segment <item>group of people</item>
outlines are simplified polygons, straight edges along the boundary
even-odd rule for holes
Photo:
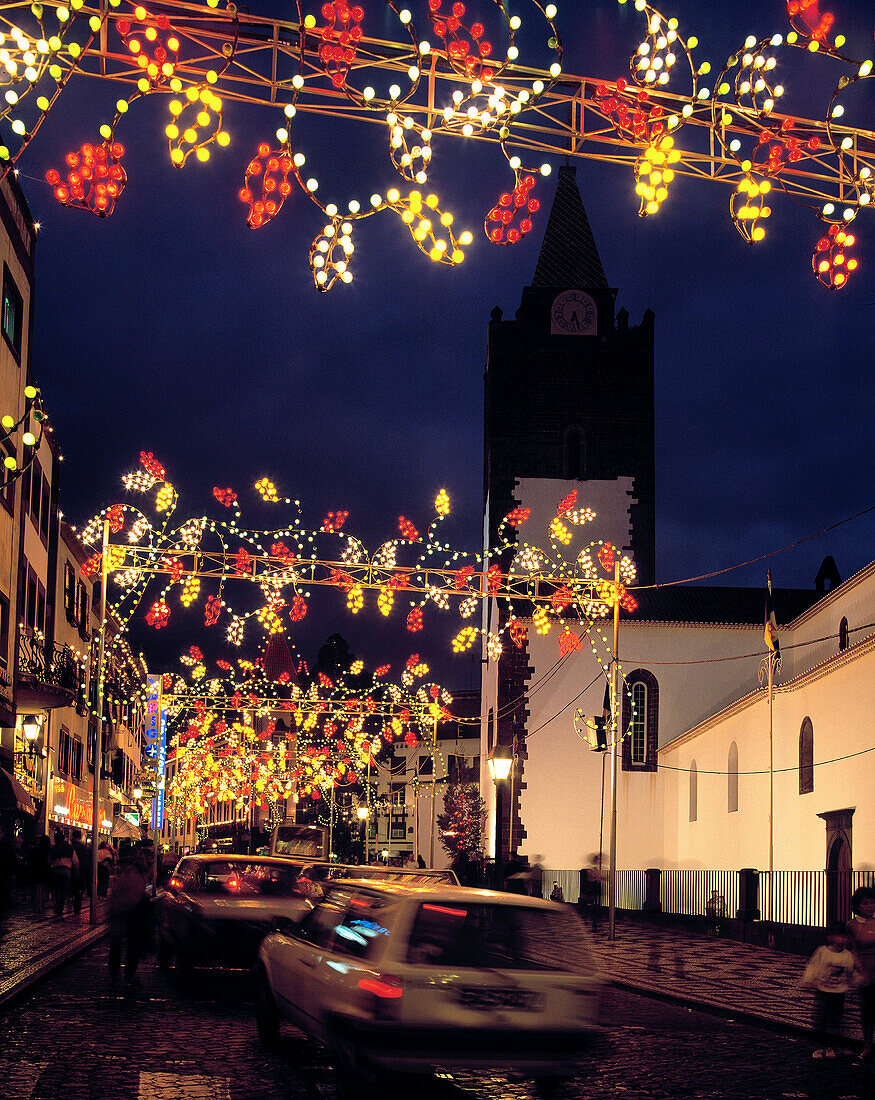
[[[857,988],[860,997],[861,1023],[864,1046],[858,1060],[864,1062],[874,1061],[873,1032],[875,1028],[875,887],[861,887],[854,892],[851,901],[852,919],[845,925],[838,923],[828,930],[826,944],[817,948],[806,967],[800,984],[814,993],[814,1022],[818,1045],[812,1054],[815,1059],[835,1057],[834,1038],[840,1031],[846,995],[850,989]]]
[[[73,829],[68,840],[63,830],[57,829],[53,840],[45,835],[38,837],[18,851],[8,845],[4,849],[0,889],[6,898],[15,879],[29,891],[32,908],[37,913],[42,913],[48,903],[52,904],[56,918],[63,919],[69,900],[73,914],[81,912],[83,897],[90,896],[92,876],[92,852],[90,842],[84,841],[80,829]],[[107,840],[101,842],[98,851],[97,896],[107,897],[111,877],[118,860],[118,854]]]

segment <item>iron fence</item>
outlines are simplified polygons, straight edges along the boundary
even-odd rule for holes
[[[742,916],[742,905],[746,906],[746,917],[788,926],[824,928],[835,922],[845,922],[851,917],[850,900],[855,890],[862,886],[875,887],[875,870],[841,871],[812,870],[798,871],[785,870],[745,872],[749,883],[753,881],[752,892],[742,897],[742,872],[735,870],[691,870],[675,869],[650,872],[652,896],[648,897],[648,871],[618,869],[616,879],[616,908],[622,911],[639,912],[645,909],[645,902],[658,902],[661,913],[675,916],[706,917],[714,915],[734,918]],[[544,870],[541,893],[548,898],[555,882],[559,884],[565,901],[576,905],[580,897],[580,870]],[[600,901],[604,907],[608,904],[608,883],[602,882]]]
[[[20,630],[18,637],[18,676],[27,676],[40,683],[62,689],[76,695],[80,685],[80,667],[69,646],[44,641],[38,636],[27,630]]]

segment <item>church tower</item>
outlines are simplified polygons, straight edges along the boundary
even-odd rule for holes
[[[556,190],[532,284],[525,288],[514,320],[503,320],[501,309],[494,308],[489,326],[485,387],[485,506],[490,545],[494,544],[498,524],[520,501],[520,482],[538,479],[579,483],[578,500],[611,520],[610,530],[598,533],[629,552],[637,567],[639,584],[652,583],[655,569],[653,314],[647,309],[639,325],[631,325],[625,308],[615,314],[616,289],[609,287],[571,166],[560,167]],[[559,484],[549,498],[565,496]],[[621,530],[617,530],[619,516],[625,519]]]
[[[586,529],[586,539],[610,541],[634,560],[640,585],[653,583],[655,565],[653,313],[647,309],[639,325],[631,325],[625,308],[615,314],[616,290],[608,284],[575,178],[574,166],[559,168],[556,190],[532,284],[525,288],[514,320],[504,320],[500,308],[493,309],[489,326],[485,387],[484,534],[489,549],[497,546],[498,525],[518,504],[531,509],[524,536],[536,544],[549,546],[546,529],[560,500],[575,488],[579,506],[593,508],[597,518]],[[485,651],[482,669],[481,790],[488,793],[498,871],[504,859],[525,848],[526,833],[518,810],[526,784],[528,703],[526,691],[532,675],[527,641],[520,650],[506,644],[498,660]],[[485,763],[497,745],[510,749],[515,765],[509,800],[492,787]],[[486,630],[500,628],[504,611],[490,605],[484,623]]]

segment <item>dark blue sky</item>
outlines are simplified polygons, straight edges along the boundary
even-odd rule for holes
[[[437,145],[431,186],[476,238],[463,265],[453,269],[429,263],[390,212],[357,227],[353,283],[319,295],[312,285],[306,254],[325,217],[298,192],[268,228],[249,231],[237,192],[256,142],[271,138],[281,119],[265,110],[228,105],[224,119],[233,141],[206,164],[171,168],[163,134],[166,107],[161,96],[135,104],[115,136],[127,146],[128,186],[112,218],[102,220],[57,206],[43,177],[109,117],[119,89],[79,78],[68,88],[21,162],[21,182],[40,223],[33,367],[65,456],[62,507],[74,523],[121,497],[120,474],[134,466],[141,448],[157,453],[182,496],[178,517],[216,512],[212,485],[232,485],[244,501],[244,517],[260,518],[253,482],[267,473],[283,494],[302,499],[305,519],[317,525],[327,510],[349,509],[349,526],[376,543],[394,535],[399,513],[427,522],[438,488],[451,493],[457,544],[473,546],[479,537],[482,475],[482,379],[489,312],[496,305],[512,315],[533,272],[556,176],[538,184],[543,210],[530,236],[513,249],[491,246],[482,234],[482,217],[510,177],[495,147],[450,140]],[[846,290],[830,294],[813,279],[809,260],[820,226],[812,212],[777,194],[766,242],[754,248],[741,241],[729,217],[730,186],[678,179],[659,214],[639,220],[631,170],[579,160],[577,178],[609,281],[636,323],[648,306],[656,314],[657,573],[666,582],[730,566],[797,541],[872,503],[873,348],[875,344],[875,219],[870,212],[855,222],[860,268]],[[291,134],[326,198],[367,197],[396,183],[380,128],[298,116]],[[628,59],[642,37],[642,17],[628,4],[564,2],[559,11],[566,72],[612,80],[628,72]],[[785,5],[777,0],[679,0],[669,10],[715,72],[747,36],[786,32]],[[832,552],[844,577],[872,560],[874,526],[872,514],[770,561],[776,585],[809,587],[823,555]],[[785,57],[786,112],[822,119],[842,65],[791,50]],[[853,57],[873,56],[872,25],[851,0],[830,4]],[[318,633],[345,632],[374,664],[390,626],[370,622],[354,629],[340,608]],[[872,87],[849,102],[847,122],[872,128]],[[720,584],[762,584],[765,564],[731,573]],[[445,649],[445,635],[418,640],[423,652]],[[409,5],[421,22],[426,4]]]

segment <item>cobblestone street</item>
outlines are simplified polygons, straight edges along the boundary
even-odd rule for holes
[[[333,1099],[339,1095],[334,1073],[323,1052],[288,1025],[277,1051],[265,1051],[256,1036],[249,978],[241,973],[196,971],[186,991],[149,961],[141,967],[138,986],[126,995],[114,991],[107,980],[107,946],[101,943],[64,967],[0,1015],[0,1097],[5,1100],[276,1100]],[[835,1060],[812,1061],[812,1041],[745,1025],[630,993],[608,990],[605,1005],[606,1036],[595,1048],[591,1064],[567,1089],[570,1100],[618,1096],[636,1098],[815,1098],[870,1100],[875,1091],[875,1068],[854,1064],[850,1052],[840,1050]],[[415,1089],[430,1100],[531,1100],[535,1093],[531,1082],[495,1076],[433,1080]]]

